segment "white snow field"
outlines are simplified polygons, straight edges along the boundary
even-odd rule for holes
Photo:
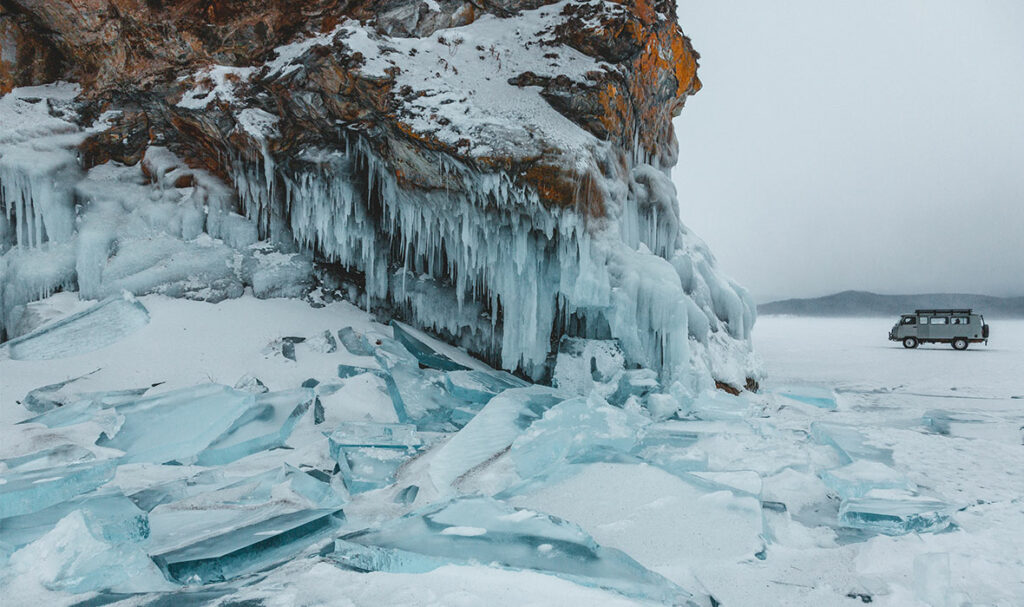
[[[274,605],[759,605],[1020,606],[1024,597],[1024,322],[993,321],[990,346],[906,350],[885,340],[891,321],[762,317],[753,335],[769,375],[760,394],[737,397],[713,391],[689,401],[638,404],[649,379],[603,361],[587,382],[565,378],[561,390],[529,385],[420,334],[375,323],[366,313],[344,302],[316,308],[296,299],[257,299],[249,294],[215,304],[150,295],[102,307],[63,292],[29,305],[31,316],[52,323],[0,347],[0,588],[6,605],[147,604]],[[118,335],[116,343],[80,339],[89,330]],[[571,395],[565,386],[585,386],[591,396]],[[582,365],[559,359],[563,375]]]

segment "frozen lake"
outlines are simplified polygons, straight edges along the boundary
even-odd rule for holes
[[[675,419],[662,421],[599,402],[570,400],[525,432],[502,424],[502,401],[455,433],[422,432],[424,446],[382,488],[343,496],[345,521],[336,534],[401,523],[401,515],[454,499],[496,496],[495,507],[550,514],[577,526],[600,546],[620,550],[642,567],[703,598],[697,605],[764,605],[934,607],[1024,604],[1024,321],[993,321],[990,345],[973,345],[964,353],[940,345],[907,350],[885,338],[894,319],[822,319],[762,317],[753,338],[767,374],[760,393],[734,397],[713,391],[684,406]],[[22,403],[30,390],[74,378],[67,395],[150,386],[150,395],[258,376],[276,394],[316,378],[331,389],[321,391],[323,424],[303,415],[284,445],[217,466],[164,464],[162,459],[124,464],[100,491],[121,498],[174,483],[196,483],[197,496],[166,495],[170,503],[147,507],[152,534],[146,541],[111,546],[94,540],[72,518],[27,545],[0,546],[0,561],[7,560],[0,584],[16,604],[74,604],[85,597],[66,570],[108,581],[106,564],[128,558],[141,574],[125,577],[113,589],[144,594],[121,604],[146,605],[168,589],[186,594],[198,589],[167,584],[147,556],[168,542],[178,512],[194,513],[197,524],[235,510],[224,491],[272,470],[305,470],[329,479],[336,464],[324,432],[351,422],[392,424],[398,413],[382,379],[372,374],[339,374],[339,365],[374,365],[374,360],[319,339],[345,325],[384,339],[391,330],[345,302],[314,310],[299,300],[241,298],[214,305],[147,295],[150,322],[108,347],[51,360],[0,360],[1,478],[54,445],[98,463],[121,456],[121,450],[100,446],[99,432],[121,432],[122,418],[100,415],[75,424],[18,423],[33,415]],[[430,569],[398,567],[360,574],[318,555],[322,542],[303,546],[283,565],[268,559],[266,571],[205,588],[253,605],[656,604],[631,594],[560,578],[539,565],[524,569],[486,566],[499,552]],[[908,509],[896,530],[843,520],[843,510],[869,494],[884,509]],[[456,541],[473,548],[487,525],[503,525],[508,515],[482,519],[476,509],[422,550]],[[530,461],[529,440],[552,432],[551,445],[599,445],[560,464],[556,450]],[[303,507],[285,481],[250,508],[271,513]],[[39,311],[57,319],[89,305],[61,293],[36,305]],[[420,488],[414,503],[402,503],[398,490],[414,485]],[[288,336],[304,336],[289,359],[281,345]],[[66,546],[84,547],[108,560],[77,557]],[[539,475],[525,470],[548,464],[552,470]]]
[[[967,351],[959,352],[944,344],[924,345],[915,350],[906,350],[900,343],[887,341],[887,335],[896,318],[810,318],[783,316],[765,316],[758,319],[753,335],[755,348],[763,360],[769,376],[768,384],[795,381],[827,383],[839,390],[852,393],[869,391],[900,396],[918,396],[935,399],[965,397],[1005,400],[1013,397],[1024,398],[1024,320],[989,321],[992,333],[989,345],[972,344]]]

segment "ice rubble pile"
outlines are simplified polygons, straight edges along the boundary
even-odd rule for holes
[[[536,380],[547,375],[552,331],[571,333],[582,338],[617,338],[630,365],[650,368],[694,394],[720,380],[741,387],[754,372],[747,353],[754,306],[747,292],[718,273],[708,248],[680,223],[675,190],[666,169],[655,168],[638,145],[630,158],[617,158],[611,145],[603,143],[557,111],[537,93],[492,77],[491,72],[524,73],[586,82],[601,63],[569,47],[545,41],[559,56],[556,69],[522,49],[543,40],[551,18],[537,17],[549,9],[539,9],[511,19],[487,17],[428,39],[383,36],[352,20],[333,31],[277,50],[279,57],[251,76],[254,82],[301,84],[305,57],[325,46],[362,58],[358,73],[369,79],[395,73],[396,87],[420,91],[399,110],[409,130],[454,145],[468,144],[469,159],[508,155],[511,162],[559,150],[558,162],[577,175],[577,206],[603,205],[604,217],[588,217],[588,212],[551,204],[508,171],[488,172],[446,153],[418,150],[419,157],[385,159],[364,134],[349,130],[334,147],[306,150],[295,159],[276,159],[267,150],[266,139],[276,137],[273,128],[240,127],[259,144],[262,154],[239,154],[231,174],[248,216],[257,217],[272,231],[287,232],[331,261],[365,274],[366,295],[373,304],[394,303],[416,324],[442,334],[510,370],[521,369]],[[504,58],[492,67],[486,53],[458,52],[449,38]],[[412,188],[402,180],[406,166],[431,187]],[[446,65],[444,78],[437,77],[438,61]]]
[[[78,91],[75,85],[53,85],[18,89],[0,99],[0,254],[0,333],[14,338],[31,330],[37,323],[25,314],[25,304],[60,290],[77,290],[85,299],[97,299],[129,292],[137,295],[155,293],[214,302],[241,295],[247,285],[260,297],[305,295],[311,286],[312,264],[308,257],[258,239],[255,223],[235,213],[232,190],[205,171],[190,169],[163,147],[150,147],[140,165],[126,167],[112,161],[82,172],[75,147],[92,131],[103,128],[103,117],[88,130],[77,127],[72,102]]]
[[[78,378],[32,390],[22,401],[32,415],[10,430],[23,433],[45,432],[46,442],[21,441],[0,460],[0,560],[7,563],[0,585],[27,576],[51,591],[126,593],[189,592],[212,583],[225,594],[261,579],[262,573],[292,559],[309,558],[354,571],[421,573],[451,564],[486,563],[511,570],[533,570],[635,598],[666,604],[710,604],[699,588],[689,592],[653,571],[664,557],[641,550],[642,562],[628,554],[631,542],[646,541],[643,528],[616,534],[623,526],[617,502],[586,504],[571,496],[604,491],[651,492],[642,522],[671,534],[671,554],[692,550],[695,559],[765,559],[773,541],[765,517],[786,511],[786,504],[763,499],[761,476],[754,471],[715,469],[704,450],[708,442],[777,433],[759,419],[752,399],[714,391],[674,408],[668,421],[652,415],[671,396],[653,391],[654,374],[629,374],[610,342],[577,340],[560,348],[558,387],[538,386],[488,366],[401,323],[392,323],[393,336],[345,328],[322,335],[283,338],[273,344],[281,358],[297,365],[311,355],[338,359],[336,377],[312,378],[289,390],[271,391],[248,375],[236,387],[208,384],[156,393],[147,388],[92,393],[77,388]],[[891,453],[851,427],[815,421],[811,435],[843,465],[820,470],[820,477],[842,502],[832,526],[863,536],[940,530],[950,524],[947,505],[924,496],[891,465]],[[373,383],[390,404],[390,422],[338,415],[358,393],[349,388],[356,381]],[[64,343],[46,337],[80,323],[81,332],[107,330],[82,313],[25,337],[38,343],[32,351],[43,359],[72,354]],[[787,398],[802,403],[815,390],[790,386]],[[617,548],[606,547],[585,530],[600,530]],[[706,540],[709,525],[717,529],[714,542]],[[32,570],[43,554],[48,567]]]

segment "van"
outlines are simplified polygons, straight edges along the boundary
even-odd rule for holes
[[[901,341],[905,348],[912,349],[923,343],[950,343],[955,350],[966,350],[970,343],[987,343],[989,336],[989,326],[985,323],[982,315],[973,313],[972,309],[918,309],[912,314],[903,314],[889,334],[889,341]]]

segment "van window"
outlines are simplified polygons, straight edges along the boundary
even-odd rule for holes
[[[949,317],[932,317],[930,323],[936,325],[945,324],[949,324]]]
[[[911,325],[909,324],[914,324],[916,320],[915,317],[904,317],[902,321],[902,324]]]
[[[952,324],[961,325],[965,325],[969,324],[969,319],[965,317],[954,317],[952,320]]]
[[[918,324],[928,324],[929,320],[930,319],[926,316],[920,316],[919,319]]]

